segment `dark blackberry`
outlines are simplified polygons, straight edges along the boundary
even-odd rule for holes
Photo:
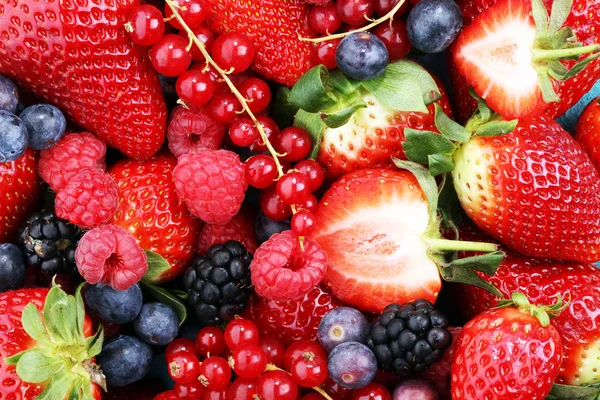
[[[452,344],[452,336],[448,329],[448,319],[444,314],[434,308],[428,300],[417,300],[403,305],[391,304],[386,307],[378,319],[373,322],[366,343],[374,352],[380,368],[386,371],[393,371],[397,376],[407,377],[423,371],[436,362],[442,359],[446,350]]]
[[[233,319],[235,315],[240,313],[246,308],[251,292],[250,264],[252,256],[241,243],[233,240],[226,243],[213,246],[208,250],[205,256],[196,257],[183,276],[184,287],[189,295],[188,302],[194,309],[198,318],[207,324],[214,325]]]
[[[25,222],[20,230],[19,239],[19,244],[23,248],[28,261],[28,265],[38,267],[44,272],[53,275],[59,273],[69,273],[76,274],[75,251],[82,234],[81,230],[77,226],[59,218],[52,211],[43,211],[32,214]]]

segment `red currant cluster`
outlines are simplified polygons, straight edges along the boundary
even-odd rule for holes
[[[308,340],[296,341],[286,349],[283,342],[274,338],[260,338],[258,328],[252,321],[240,318],[229,323],[223,332],[219,327],[205,327],[198,332],[195,341],[181,338],[173,341],[167,347],[165,353],[169,374],[175,382],[174,388],[158,395],[154,400],[232,400],[296,400],[301,392],[302,388],[313,388],[324,384],[328,378],[327,357],[322,347],[315,342]],[[320,399],[327,398],[317,392]]]

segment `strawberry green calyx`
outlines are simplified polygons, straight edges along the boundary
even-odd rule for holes
[[[511,299],[503,300],[498,303],[497,308],[511,307],[512,306],[516,307],[521,311],[529,314],[537,318],[543,327],[549,326],[551,318],[556,317],[568,306],[569,302],[564,303],[562,297],[558,293],[556,303],[548,306],[532,305],[524,294],[517,292],[511,293]]]
[[[24,329],[34,342],[30,348],[4,360],[7,364],[15,366],[17,375],[24,382],[46,385],[45,389],[36,399],[43,400],[71,399],[90,400],[94,399],[92,392],[92,382],[106,390],[105,378],[97,365],[93,363],[93,358],[101,352],[103,340],[103,331],[101,327],[94,336],[86,337],[84,331],[85,311],[80,285],[74,296],[66,294],[59,286],[54,285],[46,297],[42,314],[33,304],[29,304],[23,309],[22,324]]]

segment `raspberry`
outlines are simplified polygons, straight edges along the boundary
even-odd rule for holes
[[[244,199],[246,189],[248,185],[244,165],[237,154],[227,150],[201,150],[194,154],[187,154],[180,157],[173,173],[177,194],[185,202],[191,213],[209,224],[223,224],[229,221],[239,210]]]
[[[223,244],[230,240],[238,241],[243,244],[250,253],[254,253],[257,247],[256,235],[254,229],[254,218],[248,210],[242,209],[239,213],[234,216],[230,221],[222,225],[208,224],[204,226],[199,236],[197,249],[197,253],[203,255],[207,252],[210,247],[217,244]]]
[[[310,292],[322,279],[327,267],[327,258],[326,254],[315,241],[309,238],[303,238],[304,250],[301,249],[298,237],[290,231],[285,231],[271,237],[258,248],[251,264],[252,280],[256,292],[267,299],[278,300],[292,300],[300,298]]]
[[[105,162],[106,144],[101,140],[90,133],[85,132],[81,133],[71,133],[65,136],[54,146],[46,150],[40,151],[39,171],[40,175],[44,181],[48,183],[51,189],[56,192],[62,190],[73,177],[85,169],[97,169],[104,170],[106,166]]]
[[[107,173],[98,169],[89,169],[79,173],[72,178],[65,188],[56,195],[55,204],[55,212],[57,216],[83,228],[88,229],[108,222],[114,215],[118,206],[118,188],[112,177]]]
[[[75,254],[75,258],[78,270],[85,280],[91,284],[104,283],[109,285],[116,290],[125,290],[140,280],[147,271],[147,262],[145,252],[137,243],[136,239],[120,227],[113,225],[102,225],[85,233],[79,243]]]
[[[428,369],[424,371],[423,375],[426,379],[431,380],[441,380],[449,382],[449,378],[451,371],[452,360],[456,346],[458,342],[458,337],[462,329],[461,327],[449,327],[448,329],[452,336],[452,344],[446,351],[443,358],[439,361],[431,365]]]
[[[172,111],[167,134],[169,149],[177,158],[185,154],[196,153],[201,150],[206,149],[216,150],[221,146],[225,132],[225,126],[215,120],[209,112],[203,108],[196,107],[186,108],[179,106]]]

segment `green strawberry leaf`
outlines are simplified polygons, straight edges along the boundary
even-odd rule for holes
[[[399,168],[404,169],[412,173],[416,178],[427,199],[430,219],[429,220],[429,230],[438,230],[437,221],[438,193],[437,185],[435,179],[427,169],[415,162],[402,160],[392,157],[393,163]]]
[[[148,269],[142,278],[143,281],[151,283],[156,281],[164,272],[168,271],[171,267],[168,261],[159,254],[155,252],[149,250],[145,250],[148,265]]]
[[[443,136],[455,142],[466,143],[471,137],[471,133],[464,127],[451,119],[445,114],[443,110],[439,104],[435,104],[435,125]]]
[[[534,20],[536,28],[536,36],[543,37],[547,36],[548,32],[547,33],[548,21],[548,13],[546,8],[541,0],[532,0],[532,13]]]
[[[358,99],[353,103],[346,108],[342,110],[335,110],[333,114],[327,114],[327,111],[320,114],[320,117],[327,126],[331,128],[335,128],[340,127],[344,125],[350,120],[352,116],[358,109],[362,108],[366,108],[367,104],[362,99]]]
[[[505,121],[503,120],[492,120],[492,121],[485,123],[476,129],[474,136],[499,136],[507,134],[513,131],[516,127],[518,123],[518,120]]]
[[[339,70],[331,71],[326,81],[327,86],[345,96],[350,96],[354,95],[361,86],[363,82],[349,79],[348,77]]]
[[[504,257],[505,253],[501,251],[496,251],[487,254],[458,259],[454,260],[447,264],[439,266],[440,274],[445,281],[451,282],[469,284],[484,289],[497,296],[502,297],[502,293],[493,285],[482,278],[474,271],[479,271],[490,276],[494,275],[500,263]]]
[[[445,174],[440,188],[439,199],[439,205],[438,210],[445,228],[450,229],[460,226],[465,216],[464,210],[461,205],[453,185],[451,174]]]
[[[17,364],[16,369],[17,374],[23,381],[31,383],[39,383],[44,382],[52,378],[57,371],[65,364],[58,357],[47,357],[42,351],[36,350],[31,350],[24,353],[20,358]]]
[[[434,154],[428,155],[428,164],[431,175],[435,176],[449,172],[453,170],[455,166],[452,155],[446,154],[442,154],[438,153]]]
[[[577,386],[565,385],[554,383],[551,391],[545,400],[597,400],[600,396],[600,388],[591,386]]]
[[[101,325],[95,335],[88,338],[86,338],[86,344],[88,355],[91,359],[101,353],[104,338],[103,329]]]
[[[547,30],[547,34],[552,35],[559,31],[561,27],[565,24],[566,20],[569,15],[572,8],[573,0],[554,0],[552,4],[550,19]]]
[[[63,323],[62,324],[63,311],[67,306],[67,294],[61,290],[58,286],[54,286],[49,292],[44,303],[44,312],[43,310],[44,321],[46,329],[54,343],[65,343],[66,341],[62,331]]]
[[[404,128],[405,141],[402,145],[407,158],[411,161],[421,164],[427,165],[429,160],[429,156],[437,154],[448,155],[452,155],[456,149],[456,146],[447,138],[435,132],[417,130],[410,128]]]
[[[67,395],[71,393],[74,386],[76,380],[76,376],[72,374],[63,373],[59,373],[50,380],[49,381],[47,386],[43,392],[35,399],[38,400],[51,400],[64,399]]]
[[[274,101],[272,103],[271,115],[276,122],[280,129],[290,126],[293,122],[295,114],[298,112],[299,108],[289,102],[289,96],[291,91],[288,87],[282,86],[275,91]]]
[[[303,129],[309,133],[312,143],[312,149],[309,157],[316,160],[322,140],[324,131],[327,127],[321,118],[319,114],[306,112],[308,111],[299,110],[296,115],[294,121],[294,125]]]
[[[29,336],[37,342],[45,346],[49,346],[52,344],[51,339],[46,330],[43,322],[41,314],[38,309],[35,305],[30,303],[23,309],[22,318],[22,324],[24,329]]]
[[[160,302],[165,304],[173,308],[176,312],[178,316],[180,321],[180,326],[184,323],[187,318],[187,309],[184,303],[175,295],[174,295],[165,289],[141,280],[141,284],[150,294],[150,295]]]
[[[316,113],[324,109],[334,107],[338,102],[337,96],[326,86],[325,81],[328,76],[328,70],[324,65],[319,65],[312,68],[301,77],[292,88],[288,99],[290,103],[306,111]]]

